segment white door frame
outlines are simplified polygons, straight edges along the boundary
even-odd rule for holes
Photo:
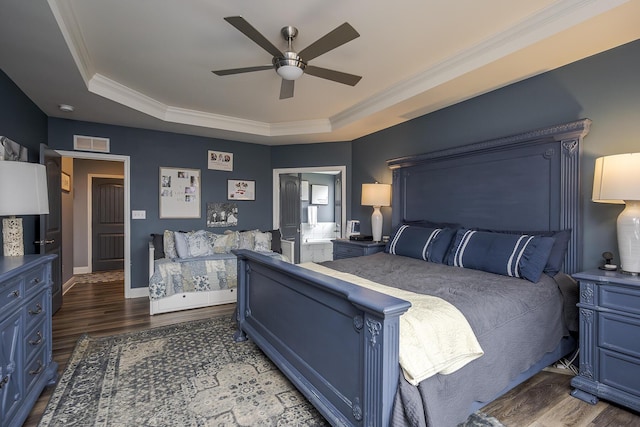
[[[100,153],[58,150],[54,150],[63,157],[82,159],[123,162],[124,194],[124,271],[125,276],[124,285],[124,290],[125,298],[133,298],[143,296],[138,294],[141,292],[133,292],[131,285],[131,254],[130,235],[131,231],[130,204],[130,156]],[[145,286],[144,290],[147,291]]]
[[[341,237],[343,236],[346,228],[346,205],[347,195],[346,191],[347,185],[346,170],[346,166],[340,166],[307,167],[291,168],[287,168],[273,169],[273,229],[279,229],[280,225],[280,192],[279,177],[281,174],[302,173],[332,172],[337,172],[341,173],[341,189],[342,193],[341,212]]]

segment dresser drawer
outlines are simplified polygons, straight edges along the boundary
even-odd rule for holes
[[[32,299],[26,303],[23,309],[26,322],[27,331],[36,323],[41,321],[46,318],[47,314],[47,301],[49,297],[49,292],[43,291]]]
[[[363,250],[361,247],[342,245],[339,244],[334,246],[334,256],[336,259],[343,258],[357,257],[363,255]]]
[[[24,369],[25,387],[26,393],[29,392],[34,383],[36,383],[42,373],[45,369],[49,361],[48,360],[46,349],[44,346],[36,355],[31,361],[27,361],[25,371]]]
[[[41,284],[46,282],[47,278],[46,276],[47,272],[47,268],[43,265],[33,269],[25,273],[24,277],[25,287],[25,291],[28,292],[35,288],[38,288]]]
[[[635,358],[611,351],[602,349],[600,352],[600,382],[623,391],[640,397],[640,359]]]
[[[4,310],[9,310],[13,305],[17,304],[23,300],[25,292],[24,289],[24,280],[19,277],[14,279],[0,285],[0,306],[4,312]]]
[[[638,315],[640,315],[640,291],[636,288],[628,288],[623,286],[601,285],[599,288],[599,305],[603,307],[626,312]]]
[[[610,313],[601,313],[598,318],[600,332],[599,337],[599,347],[621,352],[640,359],[640,319],[635,319]]]
[[[25,359],[30,361],[33,356],[33,354],[38,352],[42,349],[46,347],[47,340],[47,336],[48,332],[46,326],[46,318],[43,318],[41,322],[38,324],[25,335],[24,339]]]

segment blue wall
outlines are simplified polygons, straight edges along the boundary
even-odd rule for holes
[[[640,151],[640,41],[636,41],[623,46],[489,93],[439,111],[353,141],[352,209],[353,217],[362,220],[365,233],[370,226],[370,208],[359,206],[360,183],[377,181],[391,184],[391,173],[386,167],[384,160],[461,145],[585,118],[593,120],[591,131],[584,140],[581,178],[582,188],[581,193],[583,222],[583,246],[584,267],[595,267],[601,262],[601,252],[608,250],[618,254],[614,223],[623,206],[594,203],[590,202],[595,158],[604,155]],[[385,235],[391,231],[390,208],[383,209]]]
[[[13,82],[4,72],[0,69],[0,134],[28,148],[29,162],[39,162],[39,144],[47,142],[47,117]],[[39,227],[39,216],[23,216],[24,249],[27,254],[36,253],[40,249],[30,243],[36,241],[36,234]],[[2,243],[2,237],[0,232],[0,246]]]
[[[640,85],[637,80],[640,69],[640,40],[401,124],[351,142],[271,147],[138,129],[63,120],[50,118],[47,136],[46,118],[10,80],[5,74],[0,73],[0,133],[29,147],[33,157],[38,143],[48,141],[53,148],[71,150],[73,133],[111,138],[112,154],[131,155],[132,209],[146,209],[148,220],[132,220],[132,287],[146,285],[146,244],[148,234],[165,228],[180,229],[203,228],[205,219],[196,220],[159,220],[157,195],[159,166],[178,166],[202,169],[203,202],[226,201],[226,178],[256,179],[256,202],[240,202],[240,228],[271,228],[271,169],[279,168],[346,165],[349,185],[345,199],[349,218],[362,219],[364,232],[369,228],[371,208],[359,206],[361,183],[377,181],[391,183],[391,174],[384,163],[387,159],[461,145],[587,117],[593,120],[592,128],[583,145],[581,198],[583,217],[583,254],[585,268],[598,265],[601,253],[606,250],[616,253],[615,220],[622,207],[617,205],[595,204],[590,201],[594,158],[602,155],[640,151],[637,135],[640,135]],[[208,149],[234,152],[234,172],[207,171],[206,154]],[[390,208],[383,208],[385,235],[390,233]],[[25,233],[36,234],[26,228]]]
[[[52,118],[49,121],[49,143],[52,148],[73,151],[73,134],[110,138],[110,154],[130,156],[131,210],[146,210],[146,220],[131,220],[131,266],[132,288],[148,286],[148,249],[149,233],[160,233],[164,230],[189,230],[206,229],[206,202],[227,202],[227,179],[256,180],[256,201],[237,201],[239,213],[237,229],[271,229],[272,219],[272,177],[269,147],[172,133]],[[201,169],[201,219],[159,219],[159,171],[159,167],[179,167]],[[208,170],[207,165],[208,149],[234,153],[233,172]],[[225,228],[208,228],[213,232],[222,233]]]

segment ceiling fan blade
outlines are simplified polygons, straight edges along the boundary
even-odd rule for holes
[[[345,22],[324,36],[314,42],[299,52],[299,56],[306,62],[311,60],[352,40],[359,37],[359,33],[349,24]]]
[[[217,70],[212,71],[215,75],[222,76],[236,74],[265,70],[269,70],[273,69],[273,65],[265,65],[263,66],[258,66],[238,68],[233,69]]]
[[[249,38],[265,50],[275,57],[279,56],[283,56],[282,52],[267,39],[257,30],[243,18],[240,16],[234,16],[232,17],[225,17],[224,19]]]
[[[280,95],[279,99],[283,99],[292,98],[294,94],[294,80],[290,80],[282,79]]]
[[[305,73],[313,76],[330,80],[347,85],[354,86],[359,82],[362,77],[356,75],[345,73],[339,71],[313,66],[307,65],[305,69]]]

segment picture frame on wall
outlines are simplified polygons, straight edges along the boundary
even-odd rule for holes
[[[233,153],[227,152],[208,150],[208,169],[212,170],[233,171]]]
[[[71,188],[71,176],[64,172],[61,172],[61,189],[66,192],[70,192]]]
[[[247,180],[228,180],[228,200],[238,200],[255,201],[255,181]]]
[[[160,167],[159,180],[159,218],[201,218],[201,211],[200,169],[164,167]]]
[[[328,199],[329,191],[327,185],[311,185],[311,204],[318,205],[328,205]]]

